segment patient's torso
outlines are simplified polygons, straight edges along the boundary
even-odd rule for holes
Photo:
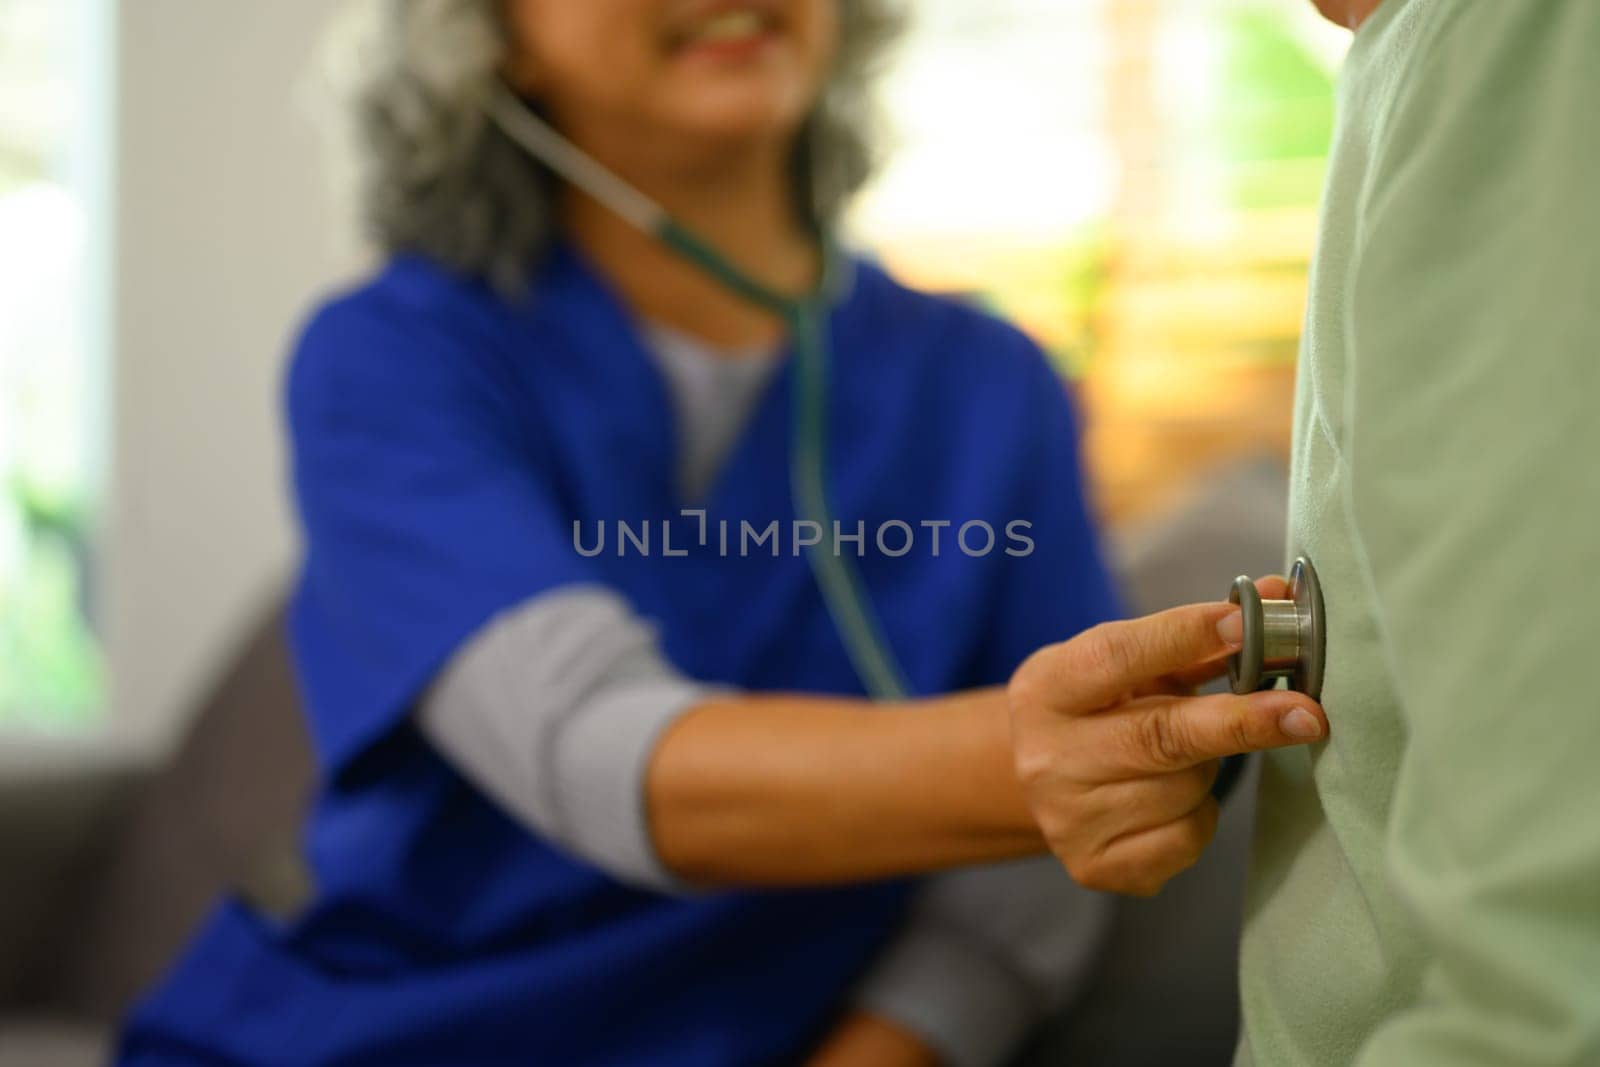
[[[1386,882],[1381,861],[1390,803],[1405,736],[1348,507],[1348,472],[1342,446],[1350,430],[1346,399],[1345,281],[1357,240],[1359,191],[1367,174],[1372,126],[1399,67],[1354,54],[1343,87],[1340,124],[1324,207],[1296,395],[1288,554],[1309,556],[1319,572],[1327,608],[1327,670],[1322,697],[1332,729],[1326,742],[1267,754],[1263,765],[1241,963],[1246,1029],[1240,1059],[1264,1064],[1348,1064],[1379,1019],[1414,996],[1419,970],[1418,947]],[[1432,0],[1413,0],[1401,10],[1390,12],[1380,40],[1357,43],[1399,48],[1408,21]]]
[[[1402,1067],[1473,1063],[1563,1065],[1600,1062],[1600,849],[1597,700],[1587,666],[1599,624],[1590,590],[1600,565],[1600,427],[1593,401],[1600,393],[1600,318],[1594,311],[1594,279],[1600,275],[1600,130],[1593,118],[1600,91],[1600,4],[1590,0],[1383,0],[1347,56],[1297,393],[1289,549],[1312,557],[1321,575],[1329,625],[1324,702],[1332,730],[1326,742],[1265,760],[1242,953],[1243,1059],[1272,1067]]]

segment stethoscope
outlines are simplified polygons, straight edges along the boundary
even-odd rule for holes
[[[1285,600],[1264,600],[1250,577],[1241,575],[1233,581],[1227,600],[1240,606],[1243,622],[1241,650],[1228,657],[1226,666],[1232,692],[1238,695],[1275,687],[1286,678],[1289,687],[1320,701],[1323,682],[1326,651],[1326,623],[1323,596],[1317,572],[1309,559],[1302,555],[1295,560],[1289,575],[1289,598]],[[1230,794],[1244,772],[1246,757],[1234,756],[1223,759],[1211,791],[1220,802]]]
[[[1326,652],[1326,621],[1323,594],[1317,572],[1308,557],[1297,557],[1289,574],[1289,598],[1285,600],[1264,600],[1249,576],[1236,577],[1229,592],[1229,601],[1240,606],[1243,618],[1243,642],[1240,651],[1228,658],[1227,669],[1233,692],[1240,695],[1276,686],[1280,680],[1287,679],[1288,687],[1320,701],[1323,686]]]
[[[496,126],[535,158],[639,230],[650,235],[743,298],[781,318],[796,353],[790,482],[796,517],[830,530],[833,522],[826,474],[827,382],[832,353],[827,331],[828,306],[839,263],[839,252],[828,234],[819,234],[823,263],[818,282],[809,292],[796,296],[775,291],[739,269],[701,238],[672,218],[664,208],[588,155],[553,128],[503,83],[496,83],[487,111]],[[1228,600],[1241,606],[1244,623],[1243,647],[1227,661],[1232,690],[1241,695],[1288,679],[1290,687],[1320,700],[1325,660],[1324,604],[1316,571],[1308,559],[1300,557],[1291,569],[1289,600],[1263,600],[1249,577],[1235,579]],[[911,690],[875,614],[856,566],[848,556],[809,546],[807,559],[855,670],[871,696],[881,700],[903,699]]]
[[[827,381],[832,357],[827,317],[841,258],[829,234],[819,233],[823,264],[817,284],[809,292],[796,296],[775,291],[739,269],[701,238],[672,218],[665,209],[587,154],[553,128],[503,83],[497,83],[488,104],[488,115],[500,130],[550,169],[639,230],[650,235],[743,298],[777,316],[784,324],[794,350],[793,423],[790,446],[790,486],[797,519],[816,523],[819,530],[834,529],[827,479]],[[880,700],[903,700],[911,690],[874,612],[858,570],[851,558],[818,545],[808,546],[808,562],[850,659],[869,695]]]

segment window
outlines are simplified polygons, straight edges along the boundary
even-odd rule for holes
[[[107,164],[110,148],[105,106],[110,75],[109,0],[0,0],[0,728],[87,729],[99,721],[103,692],[96,605],[97,523],[106,432]]]
[[[1088,415],[1088,459],[1101,509],[1113,522],[1150,513],[1210,466],[1255,452],[1286,453],[1294,358],[1303,317],[1307,269],[1332,122],[1334,75],[1349,35],[1322,22],[1305,0],[995,0],[920,0],[912,33],[888,79],[888,108],[897,139],[889,167],[864,197],[853,223],[899,274],[922,287],[971,293],[992,302],[1046,345],[1078,381]]]

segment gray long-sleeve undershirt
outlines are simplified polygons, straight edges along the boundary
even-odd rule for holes
[[[465,644],[425,695],[415,716],[422,733],[464,776],[535,832],[624,881],[670,893],[691,892],[662,865],[650,839],[643,792],[647,761],[662,731],[678,716],[715,691],[681,675],[661,654],[654,631],[614,592],[596,585],[551,590],[496,618]],[[925,879],[899,936],[888,946],[854,992],[854,1004],[904,1024],[956,1067],[1001,1063],[1041,1015],[1068,999],[1087,978],[1109,922],[1109,902],[1074,885],[1052,858],[1043,858],[942,874]],[[776,352],[721,352],[672,330],[652,326],[645,336],[673,399],[679,432],[679,480],[686,500],[702,497],[732,448],[776,369]]]

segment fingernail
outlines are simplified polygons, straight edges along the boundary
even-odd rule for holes
[[[1295,707],[1280,717],[1280,727],[1285,735],[1299,739],[1312,740],[1322,737],[1322,726],[1320,720],[1305,708]]]
[[[1236,648],[1241,647],[1243,643],[1243,625],[1242,612],[1234,611],[1217,622],[1216,629],[1219,636],[1229,647]]]

